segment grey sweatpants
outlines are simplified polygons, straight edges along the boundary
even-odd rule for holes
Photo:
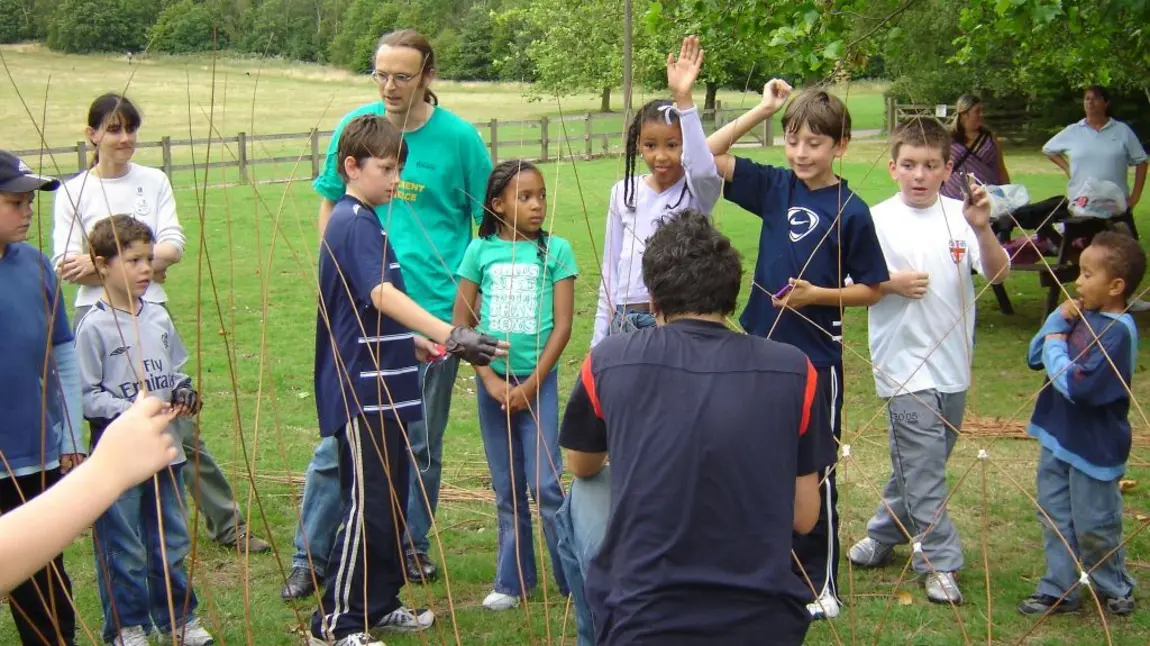
[[[175,422],[179,428],[183,449],[187,459],[184,480],[204,518],[205,527],[212,540],[227,545],[235,544],[238,531],[245,526],[243,516],[235,499],[233,491],[224,473],[204,443],[202,437],[197,438],[194,420],[179,418]],[[77,306],[74,313],[73,326],[77,325],[90,306]]]
[[[921,542],[922,552],[913,554],[913,568],[919,572],[954,572],[963,566],[963,558],[957,530],[950,519],[944,502],[947,498],[946,463],[957,440],[964,412],[966,393],[941,393],[932,389],[909,394],[899,395],[888,400],[892,474],[883,492],[883,501],[867,525],[868,535],[877,542],[889,545]]]

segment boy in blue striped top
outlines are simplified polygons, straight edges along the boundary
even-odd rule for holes
[[[316,332],[315,389],[321,436],[337,438],[341,491],[344,515],[326,571],[324,599],[312,619],[311,645],[383,646],[369,634],[374,630],[419,631],[430,627],[435,617],[430,610],[406,608],[397,596],[405,581],[402,550],[403,518],[394,514],[393,500],[407,500],[408,466],[405,426],[423,418],[418,362],[441,350],[481,366],[506,353],[506,345],[466,327],[452,327],[420,307],[405,294],[402,271],[375,209],[392,201],[407,152],[399,131],[381,116],[365,115],[353,119],[342,132],[338,146],[338,170],[346,181],[346,193],[335,205],[322,237],[319,265],[319,307]]]
[[[1079,579],[1083,571],[1109,611],[1122,616],[1134,611],[1133,582],[1125,566],[1122,544],[1122,498],[1119,486],[1131,448],[1131,427],[1128,420],[1131,377],[1135,367],[1138,348],[1137,327],[1125,304],[1143,278],[1147,256],[1134,238],[1111,231],[1098,234],[1080,256],[1080,274],[1076,282],[1077,300],[1068,301],[1051,314],[1029,345],[1028,366],[1045,371],[1050,383],[1040,392],[1027,432],[1042,444],[1037,471],[1038,514],[1044,537],[1047,569],[1035,592],[1017,607],[1022,614],[1066,613],[1079,609],[1084,591]]]

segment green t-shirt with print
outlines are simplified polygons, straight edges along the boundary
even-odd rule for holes
[[[441,320],[450,322],[456,290],[454,274],[472,237],[472,222],[478,224],[483,216],[482,202],[492,165],[488,150],[477,130],[469,123],[443,108],[436,107],[428,121],[418,129],[404,134],[408,154],[395,200],[376,208],[377,215],[388,234],[402,268],[407,291],[414,301]],[[346,115],[336,128],[330,141],[323,171],[313,182],[313,189],[326,199],[336,201],[345,193],[345,183],[337,170],[338,140],[345,126],[351,119],[365,114],[384,115],[385,109],[381,100],[358,108]]]
[[[474,239],[467,248],[458,271],[458,276],[478,284],[481,296],[478,330],[510,343],[508,357],[492,361],[491,368],[500,375],[528,376],[533,372],[554,326],[554,283],[577,276],[578,272],[571,244],[562,238],[552,235],[547,237],[546,263],[539,246],[533,241],[510,242],[494,236]]]

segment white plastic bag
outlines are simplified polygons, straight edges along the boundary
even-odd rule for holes
[[[1127,210],[1126,193],[1114,182],[1089,178],[1083,184],[1075,195],[1070,196],[1069,210],[1072,215],[1078,217],[1092,217],[1106,219],[1124,214]]]
[[[1029,195],[1026,186],[1019,184],[995,185],[987,184],[983,186],[991,200],[991,217],[996,218],[1011,213],[1016,209],[1029,203]]]

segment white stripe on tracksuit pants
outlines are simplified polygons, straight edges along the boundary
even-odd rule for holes
[[[403,509],[396,510],[394,501],[407,501],[409,461],[398,422],[377,414],[360,416],[335,434],[338,443],[341,498],[344,506],[343,522],[337,533],[326,575],[320,609],[312,616],[312,636],[333,641],[345,636],[369,630],[401,605],[398,595],[404,583],[402,548],[396,538],[402,534]]]
[[[837,508],[838,494],[836,484],[837,462],[821,475],[821,499],[819,518],[811,532],[805,535],[795,533],[793,537],[793,549],[802,569],[794,563],[793,568],[806,585],[808,578],[815,591],[811,599],[826,595],[838,597],[837,578],[840,553]],[[827,367],[818,368],[818,385],[830,407],[830,426],[835,438],[836,449],[841,436],[841,415],[843,404],[843,380],[841,363]]]

